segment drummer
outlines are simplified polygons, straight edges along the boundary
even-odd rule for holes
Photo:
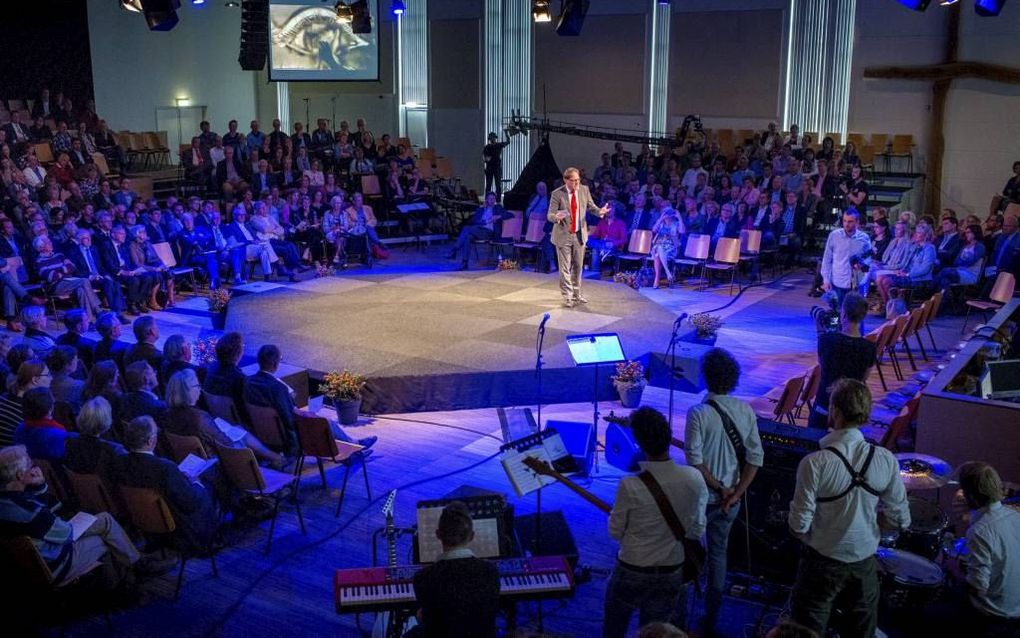
[[[828,423],[831,432],[820,440],[821,449],[806,456],[800,463],[788,521],[792,533],[805,542],[791,599],[792,619],[824,636],[834,604],[838,597],[843,615],[840,636],[872,637],[876,630],[879,594],[879,584],[875,555],[880,539],[878,504],[882,502],[884,523],[894,529],[906,529],[911,522],[906,493],[896,458],[891,452],[866,441],[858,428],[869,420],[872,404],[871,394],[866,385],[857,380],[840,379],[831,387]]]
[[[1020,636],[1020,511],[1003,506],[1003,486],[996,470],[986,463],[971,462],[963,464],[959,471],[959,481],[964,497],[972,511],[966,536],[968,553],[965,561],[966,577],[973,609],[973,636]]]

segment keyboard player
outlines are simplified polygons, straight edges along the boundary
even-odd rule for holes
[[[469,510],[463,502],[455,501],[443,508],[435,534],[442,544],[443,552],[435,563],[420,570],[413,578],[414,589],[420,608],[418,615],[421,624],[406,635],[433,638],[494,638],[496,616],[499,609],[500,585],[499,570],[494,563],[476,557],[467,546],[474,537],[473,525]]]

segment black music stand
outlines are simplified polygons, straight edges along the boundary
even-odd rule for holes
[[[566,339],[568,348],[576,366],[581,367],[592,367],[594,371],[593,416],[593,423],[596,433],[600,416],[598,406],[598,371],[600,365],[627,362],[618,333],[597,333],[583,335],[568,335]]]

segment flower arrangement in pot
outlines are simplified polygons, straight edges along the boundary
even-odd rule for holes
[[[621,271],[614,274],[614,282],[623,284],[634,289],[638,289],[640,286],[638,279],[637,274],[632,272]]]
[[[207,365],[216,359],[216,355],[215,351],[218,341],[218,337],[206,337],[197,339],[194,343],[192,349],[192,362],[203,367]]]
[[[721,317],[707,313],[698,313],[691,316],[689,320],[691,324],[695,328],[697,340],[714,345],[717,338],[717,334],[719,329],[723,323]]]
[[[212,321],[214,329],[224,331],[228,304],[232,296],[229,290],[222,288],[217,288],[210,291],[206,299],[208,309],[212,314]]]
[[[629,361],[616,364],[616,374],[611,378],[620,396],[621,404],[627,408],[635,408],[639,407],[644,388],[647,384],[644,374],[644,369],[641,363],[637,361]]]
[[[326,373],[320,386],[323,395],[331,401],[336,409],[341,424],[348,425],[356,423],[360,409],[363,391],[367,381],[364,376],[346,370],[340,371],[335,370]]]

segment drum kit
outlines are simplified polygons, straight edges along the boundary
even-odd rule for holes
[[[935,500],[928,500],[915,495],[907,496],[912,524],[905,530],[883,535],[876,556],[881,582],[884,603],[893,609],[919,610],[939,596],[944,582],[943,557],[951,555],[955,557],[958,552],[950,527],[950,518],[940,505],[937,491]],[[937,490],[951,482],[952,468],[947,462],[932,456],[911,453],[896,455],[905,487],[910,492]]]

